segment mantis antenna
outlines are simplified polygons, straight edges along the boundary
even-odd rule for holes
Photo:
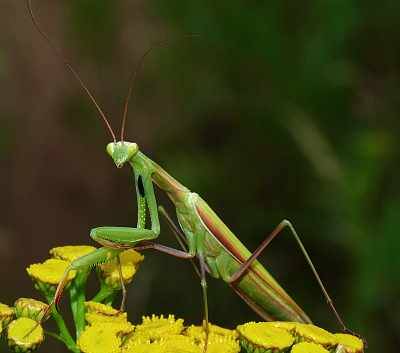
[[[126,126],[127,116],[129,104],[131,99],[138,74],[143,66],[144,62],[146,58],[154,49],[162,47],[167,47],[172,41],[165,40],[154,44],[144,52],[144,54],[140,58],[137,64],[130,77],[130,85],[125,101],[123,117],[122,119],[120,135],[121,141],[124,141],[124,138]],[[183,36],[183,38],[187,38],[200,37],[200,34],[193,33],[195,34],[188,34]]]
[[[66,67],[73,75],[92,102],[95,106],[97,110],[107,127],[115,143],[116,141],[116,137],[114,132],[105,114],[97,102],[93,95],[89,89],[82,80],[77,72],[73,67],[70,62],[66,60],[66,59],[62,54],[60,50],[55,46],[48,35],[46,34],[37,21],[32,8],[32,0],[27,0],[26,2],[31,19],[35,27],[39,33],[49,45],[52,50],[59,59],[63,62]]]

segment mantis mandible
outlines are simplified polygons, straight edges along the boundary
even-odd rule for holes
[[[253,253],[248,250],[201,197],[188,189],[142,152],[136,143],[126,141],[124,135],[127,117],[128,107],[138,69],[152,48],[143,55],[137,69],[132,73],[131,85],[126,99],[121,127],[120,141],[117,141],[116,136],[106,116],[89,90],[70,63],[66,61],[39,25],[32,10],[31,0],[27,0],[28,9],[34,26],[49,44],[57,56],[62,59],[66,67],[73,75],[94,105],[102,118],[112,138],[112,142],[106,146],[106,150],[118,169],[128,165],[133,169],[138,208],[137,227],[99,227],[91,230],[90,237],[103,246],[99,249],[72,262],[58,286],[54,298],[49,307],[59,302],[66,284],[69,271],[82,269],[115,259],[119,260],[120,251],[131,248],[141,250],[153,249],[183,259],[193,260],[197,258],[199,266],[196,270],[201,280],[205,328],[208,333],[208,313],[206,272],[213,277],[222,279],[264,320],[278,320],[311,323],[310,319],[300,307],[286,292],[261,264],[257,259],[271,241],[286,229],[293,235],[314,275],[327,301],[343,330],[348,331],[336,309],[293,225],[287,220],[283,220],[265,239]],[[181,245],[180,250],[162,245],[156,242],[160,232],[159,213],[165,217]],[[172,219],[162,207],[158,207],[154,191],[154,185],[165,192],[175,208],[179,225],[175,225]],[[125,302],[126,291],[123,285],[122,309]],[[147,211],[151,219],[146,219]]]

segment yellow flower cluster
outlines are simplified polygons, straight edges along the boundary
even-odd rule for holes
[[[208,325],[208,336],[204,326],[185,326],[184,320],[171,315],[165,316],[144,316],[141,323],[135,326],[128,321],[127,314],[107,305],[92,301],[83,303],[82,298],[79,304],[79,310],[75,309],[75,316],[78,312],[80,316],[76,321],[78,340],[73,340],[60,314],[54,317],[59,328],[59,333],[48,333],[66,343],[67,347],[74,352],[91,353],[238,353],[242,351],[248,353],[363,353],[363,342],[357,337],[345,334],[333,334],[317,326],[292,322],[252,322],[240,325],[234,331],[211,324]],[[41,324],[48,307],[45,303],[29,298],[19,298],[13,308],[0,303],[0,335],[7,338],[9,346],[18,353],[31,353],[44,341],[44,333]],[[51,249],[49,254],[53,257],[41,263],[33,264],[26,269],[28,273],[34,281],[36,286],[45,296],[48,301],[53,300],[54,290],[62,279],[65,285],[77,278],[70,287],[75,291],[81,278],[86,279],[89,272],[73,271],[67,272],[72,262],[97,250],[91,246],[64,246]],[[110,257],[110,262],[99,265],[97,269],[101,282],[101,288],[95,300],[101,300],[121,289],[121,272],[123,281],[126,285],[131,282],[144,256],[133,250],[127,250],[119,253],[120,267],[116,258]],[[71,302],[71,308],[77,303]]]
[[[78,347],[84,353],[199,353],[203,353],[205,338],[205,334],[202,327],[192,326],[185,328],[183,319],[176,319],[172,314],[166,317],[153,315],[151,317],[143,316],[141,324],[135,327],[127,321],[126,313],[121,313],[109,306],[97,303],[86,302],[86,319],[88,326],[78,340]],[[210,331],[207,350],[208,353],[238,353],[240,349],[236,332],[210,324]]]
[[[90,325],[86,329],[77,343],[83,353],[188,353],[204,353],[206,335],[202,326],[193,326],[185,327],[183,319],[176,319],[173,315],[165,316],[143,316],[141,324],[135,327],[128,322],[125,314],[103,304],[88,302],[87,307],[86,319]],[[363,342],[356,337],[345,334],[332,334],[316,326],[289,322],[253,322],[238,326],[236,330],[229,330],[210,323],[207,348],[206,353],[238,353],[242,347],[245,352],[252,353],[284,352],[299,353],[328,353],[334,350],[346,353],[363,353]]]
[[[251,322],[237,326],[237,330],[240,336],[240,342],[242,347],[248,352],[254,352],[265,353],[273,351],[280,352],[286,352],[291,348],[290,353],[328,353],[333,350],[348,353],[362,353],[364,348],[362,340],[354,336],[346,334],[333,334],[325,330],[314,325],[291,322]]]
[[[51,249],[49,253],[53,257],[41,263],[31,264],[27,269],[29,276],[38,284],[46,289],[55,288],[61,280],[66,270],[71,262],[96,250],[93,246],[81,245],[75,246],[69,245]],[[138,265],[143,261],[144,256],[134,250],[130,249],[125,251],[120,254],[122,275],[125,285],[131,282],[138,268]],[[110,262],[99,266],[99,271],[101,276],[107,285],[116,290],[120,289],[121,285],[119,267],[115,259]],[[73,280],[76,275],[76,271],[71,271],[68,275],[68,281]]]

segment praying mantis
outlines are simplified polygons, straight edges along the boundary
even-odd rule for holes
[[[99,227],[91,229],[90,237],[103,246],[87,255],[77,259],[70,264],[58,286],[53,300],[49,305],[49,309],[59,303],[68,280],[69,271],[82,269],[116,259],[119,261],[119,254],[126,249],[147,250],[155,250],[178,258],[195,261],[195,269],[200,278],[203,302],[203,315],[207,335],[209,321],[206,274],[223,280],[264,320],[278,320],[311,323],[311,319],[270,274],[257,259],[272,241],[286,229],[290,231],[304,256],[338,322],[344,331],[349,331],[345,325],[317,272],[304,246],[293,225],[287,220],[283,220],[265,239],[253,253],[248,250],[201,196],[187,188],[141,151],[136,143],[125,141],[125,130],[129,103],[132,95],[133,87],[138,69],[133,72],[129,91],[126,98],[119,139],[118,141],[108,119],[90,91],[70,63],[64,59],[60,52],[39,25],[32,10],[31,0],[26,1],[33,24],[55,53],[62,60],[94,105],[112,138],[112,142],[106,145],[106,151],[118,169],[128,165],[133,171],[138,210],[136,227]],[[156,243],[160,233],[159,215],[164,216],[181,246],[180,250]],[[163,207],[157,205],[154,186],[156,186],[167,195],[175,208],[178,224],[177,226]],[[125,305],[126,291],[121,278],[123,293],[121,308]],[[140,66],[151,49],[141,57]]]

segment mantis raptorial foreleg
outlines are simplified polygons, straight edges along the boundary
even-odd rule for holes
[[[291,222],[287,220],[283,220],[263,241],[248,259],[244,262],[241,265],[237,272],[232,275],[229,281],[229,283],[233,286],[244,276],[252,264],[276,237],[281,234],[284,229],[288,228],[295,239],[299,247],[314,275],[328,304],[332,310],[341,326],[344,331],[349,331],[345,325],[325,287],[312,261],[299,236]]]

